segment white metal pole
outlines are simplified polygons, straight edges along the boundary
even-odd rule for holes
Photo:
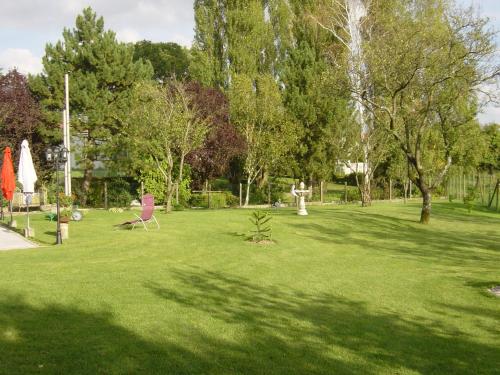
[[[72,192],[71,185],[71,156],[70,127],[70,123],[69,100],[69,76],[66,72],[65,77],[65,123],[64,121],[65,129],[65,138],[64,143],[67,150],[68,150],[67,161],[65,164],[65,195],[70,196]]]
[[[62,112],[63,116],[63,143],[64,147],[66,147],[67,139],[67,133],[66,135],[67,129],[66,122],[67,118],[66,116],[66,112],[65,108]],[[65,164],[64,167],[64,191],[66,196],[68,192],[67,187],[67,169]]]

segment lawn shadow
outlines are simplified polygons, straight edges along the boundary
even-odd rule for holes
[[[294,229],[300,229],[304,236],[315,240],[343,246],[356,245],[365,249],[371,249],[388,253],[394,253],[399,256],[424,259],[427,263],[431,259],[435,264],[462,265],[467,262],[482,262],[491,269],[498,261],[498,256],[500,252],[500,233],[492,233],[464,232],[458,227],[452,230],[448,228],[444,229],[440,228],[438,224],[422,225],[415,221],[385,213],[379,214],[372,211],[360,209],[344,210],[324,210],[313,213],[322,216],[320,223],[313,222],[289,223]],[[453,216],[441,208],[434,214],[434,218],[445,219],[451,222],[460,220],[457,216]],[[500,225],[500,219],[490,218],[496,222]],[[471,247],[481,251],[470,251]],[[374,238],[378,245],[374,247]]]
[[[500,350],[496,347],[477,342],[474,338],[460,333],[460,328],[422,317],[407,318],[388,311],[371,311],[365,303],[326,293],[311,294],[292,290],[284,286],[258,284],[242,277],[195,268],[171,271],[176,283],[166,285],[150,282],[144,286],[168,304],[175,303],[189,310],[196,310],[231,327],[239,327],[246,333],[239,343],[231,345],[229,354],[236,373],[297,374],[359,374],[398,373],[409,371],[428,374],[433,373],[475,374],[490,373],[500,354]],[[218,351],[209,354],[217,359]],[[183,285],[182,292],[174,284]]]
[[[210,372],[216,373],[216,364],[201,356],[170,342],[152,343],[113,322],[113,315],[108,312],[88,312],[78,309],[61,305],[33,306],[29,304],[20,296],[3,292],[0,300],[0,374],[188,374]],[[203,340],[193,331],[193,340]]]

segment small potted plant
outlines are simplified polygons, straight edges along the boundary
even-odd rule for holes
[[[72,216],[72,209],[75,196],[72,195],[67,197],[64,193],[60,193],[59,196],[60,211],[60,215],[61,231],[62,239],[66,239],[69,238],[69,222]]]

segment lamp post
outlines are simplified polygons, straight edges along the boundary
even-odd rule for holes
[[[63,146],[57,146],[53,148],[49,147],[46,151],[46,161],[54,163],[55,168],[56,172],[56,199],[57,219],[56,244],[62,244],[61,228],[60,223],[60,213],[59,190],[59,174],[60,164],[64,164],[67,160],[68,150]]]

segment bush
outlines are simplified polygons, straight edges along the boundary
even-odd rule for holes
[[[250,204],[265,204],[269,203],[269,188],[267,184],[260,188],[252,184],[250,191]],[[284,202],[286,194],[290,191],[290,185],[280,184],[275,184],[271,183],[271,204],[280,200]],[[243,197],[246,193],[246,187],[244,184],[243,189]]]
[[[111,207],[127,207],[133,199],[137,197],[134,193],[137,187],[137,182],[131,178],[94,178],[91,183],[89,191],[86,197],[88,207],[104,207],[104,183],[107,182],[108,198],[108,205]],[[81,205],[82,199],[84,194],[82,188],[83,178],[74,178],[72,181],[72,187],[76,197],[75,200],[75,204]]]
[[[226,192],[221,193],[210,193],[210,202],[209,201],[209,194],[207,193],[197,194],[193,194],[190,201],[191,206],[193,207],[213,208],[215,209],[227,207]],[[209,207],[209,203],[210,203],[210,207]]]
[[[476,200],[478,196],[478,192],[476,188],[472,186],[467,188],[467,194],[464,196],[463,201],[467,208],[469,213],[470,213]]]
[[[371,192],[371,199],[374,200],[381,200],[386,199],[386,194],[383,188],[377,187],[373,187],[372,185]],[[358,192],[359,194],[359,191]],[[387,195],[388,197],[388,194]]]
[[[361,201],[361,197],[360,193],[358,189],[348,189],[347,194],[347,200],[348,202]]]
[[[344,184],[346,181],[348,185],[353,186],[357,186],[356,179],[356,173],[350,173],[350,174],[342,176],[336,177],[334,179],[335,182],[339,184]],[[358,178],[360,182],[363,180],[363,173],[358,173]]]
[[[172,207],[173,211],[183,211],[185,208],[185,206],[181,204],[173,204]]]
[[[238,197],[234,195],[230,192],[225,192],[226,198],[226,202],[227,206],[231,207],[235,207],[239,206],[239,197]]]
[[[130,204],[133,198],[130,192],[131,188],[130,183],[123,179],[118,179],[108,184],[107,190],[108,200],[108,206],[113,207],[128,207]]]
[[[59,200],[60,206],[65,207],[72,207],[75,199],[76,198],[75,195],[67,196],[62,192],[60,192],[59,195]]]

